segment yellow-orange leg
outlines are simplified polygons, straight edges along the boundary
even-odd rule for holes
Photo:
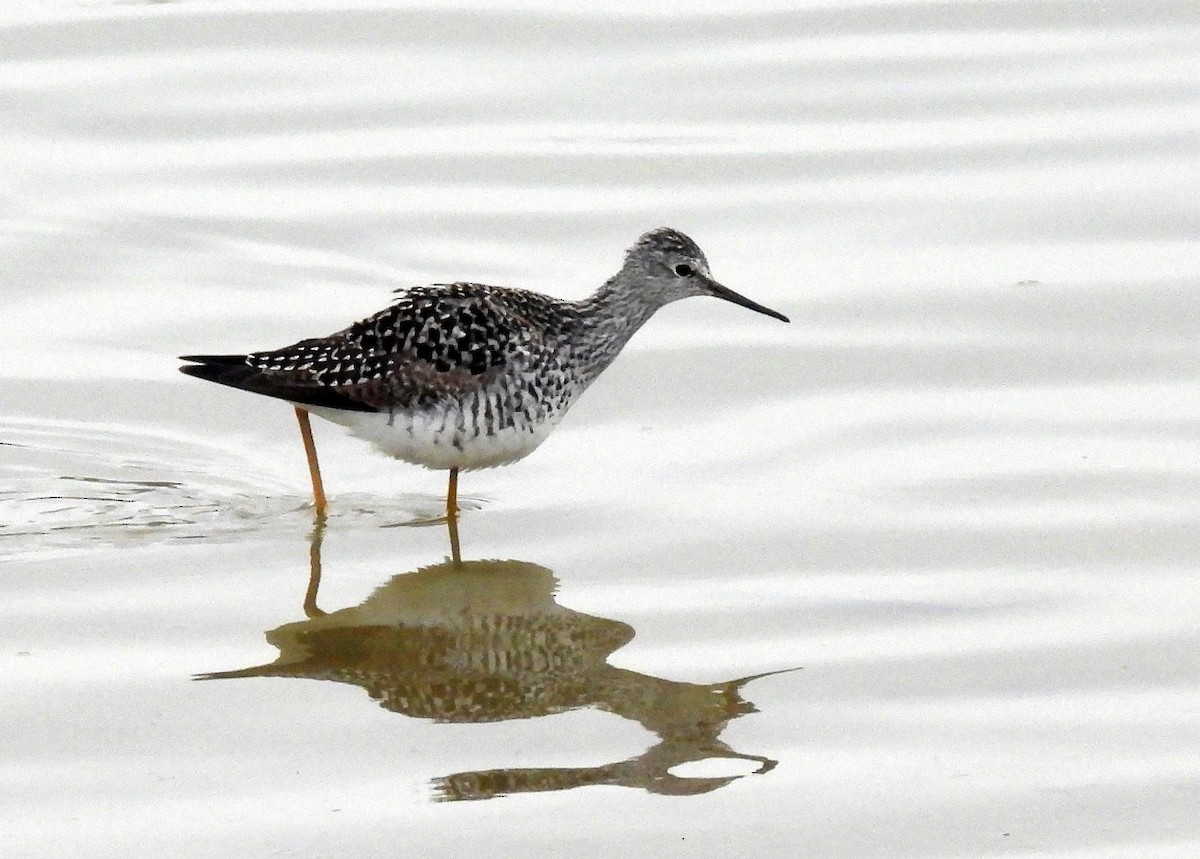
[[[308,411],[295,406],[296,415],[300,426],[300,430],[306,453],[314,497],[315,509],[318,515],[324,515],[326,507],[326,500],[313,439]]]
[[[455,519],[458,513],[457,494],[458,473],[459,469],[456,467],[450,469],[447,496],[447,519]]]
[[[447,497],[447,523],[451,545],[451,552],[452,562],[456,565],[461,564],[460,546],[457,525],[458,508],[457,497],[458,467],[450,469]]]

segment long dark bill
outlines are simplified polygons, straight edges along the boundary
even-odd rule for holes
[[[709,292],[717,297],[760,313],[780,320],[786,323],[790,323],[788,317],[776,311],[759,304],[724,286],[711,280],[708,285]]]

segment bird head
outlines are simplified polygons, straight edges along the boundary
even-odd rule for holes
[[[623,274],[636,279],[663,305],[680,299],[697,296],[713,296],[786,322],[790,321],[786,316],[749,299],[717,282],[712,275],[704,253],[692,239],[676,229],[662,227],[643,234],[626,253]]]

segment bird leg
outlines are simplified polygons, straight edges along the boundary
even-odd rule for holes
[[[326,500],[310,424],[309,413],[299,407],[295,407],[296,415],[300,426],[300,430],[306,453],[312,486],[316,513],[320,516],[324,515],[326,507]]]
[[[458,467],[450,468],[447,496],[447,519],[453,519],[457,518],[458,508],[457,499]]]

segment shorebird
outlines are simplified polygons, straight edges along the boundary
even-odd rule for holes
[[[392,457],[432,469],[449,470],[446,515],[452,527],[457,514],[458,471],[499,466],[517,461],[537,448],[587,387],[609,366],[630,338],[661,306],[692,296],[714,296],[788,323],[788,318],[714,281],[704,254],[692,239],[672,228],[660,228],[643,234],[626,253],[622,268],[587,299],[572,302],[525,290],[462,282],[401,289],[391,306],[330,336],[303,340],[282,348],[245,354],[181,356],[183,374],[286,401],[294,405],[308,461],[316,511],[322,515],[327,505],[309,419],[310,413],[343,426]]]

